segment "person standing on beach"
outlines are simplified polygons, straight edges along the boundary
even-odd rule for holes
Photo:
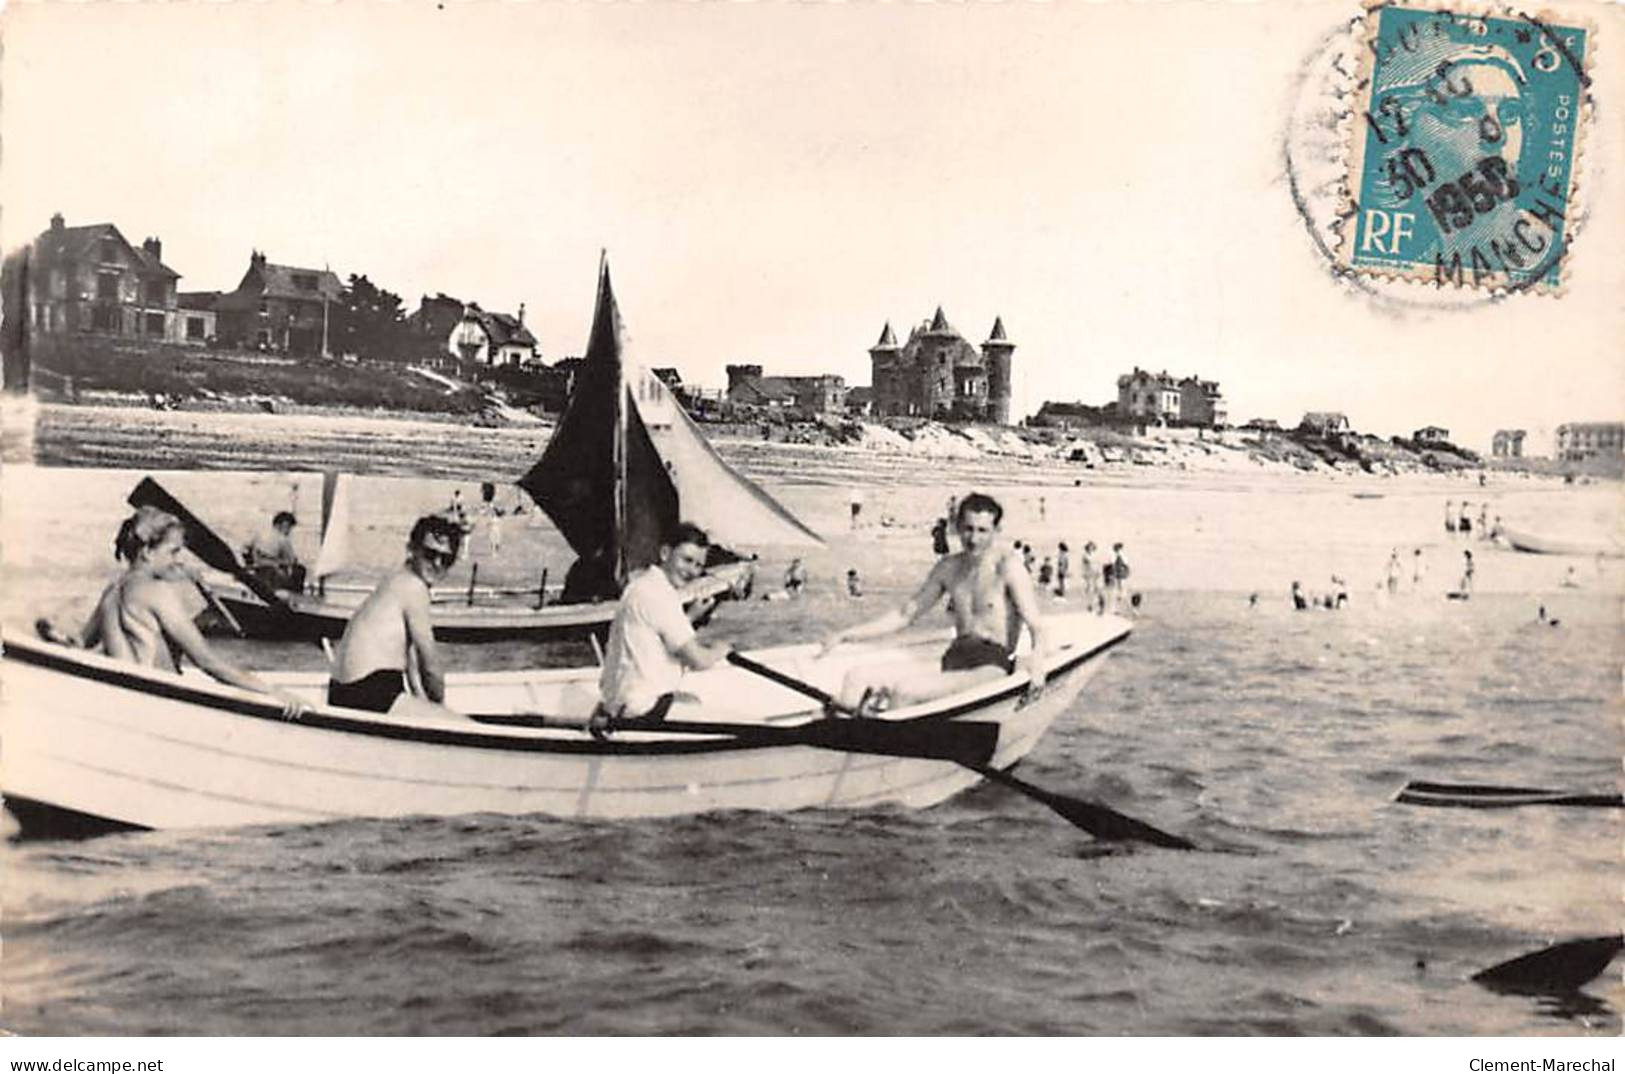
[[[1069,548],[1065,541],[1061,541],[1058,545],[1056,560],[1056,581],[1055,596],[1062,598],[1066,597],[1066,589],[1070,566]]]
[[[1295,580],[1291,584],[1291,597],[1293,604],[1294,610],[1307,610],[1309,607],[1309,601],[1303,592],[1299,581]]]
[[[846,587],[848,596],[852,598],[860,598],[864,595],[860,577],[856,568],[849,568],[846,574]]]
[[[1032,547],[1023,541],[1020,545],[1022,559],[1022,563],[1026,571],[1031,575],[1034,569],[1035,555]]]
[[[850,496],[850,528],[854,531],[859,528],[860,518],[864,505],[864,492],[860,489],[854,489]]]
[[[1397,593],[1402,572],[1402,568],[1396,547],[1391,550],[1391,554],[1387,566],[1386,586],[1390,597]]]
[[[1101,599],[1100,576],[1096,569],[1093,556],[1097,545],[1091,540],[1087,540],[1082,550],[1079,565],[1079,574],[1083,584],[1083,598],[1086,609],[1093,607],[1097,613],[1103,610],[1100,603]]]
[[[197,583],[179,559],[185,547],[185,527],[173,514],[145,505],[123,522],[114,541],[115,556],[127,565],[125,573],[104,589],[92,614],[76,636],[63,633],[46,619],[36,621],[38,636],[53,643],[100,650],[105,655],[144,667],[178,674],[183,655],[218,682],[270,696],[282,705],[284,718],[294,719],[310,708],[298,697],[268,684],[217,654],[198,630],[184,594]]]
[[[1465,537],[1472,532],[1471,506],[1468,501],[1463,500],[1460,505],[1456,531]]]
[[[1038,585],[1042,588],[1047,588],[1052,582],[1054,570],[1050,557],[1045,556],[1040,566],[1037,578]]]
[[[831,633],[822,644],[825,653],[846,642],[876,638],[904,629],[930,612],[945,595],[955,622],[955,637],[935,668],[899,669],[893,666],[858,666],[848,672],[838,697],[841,705],[863,717],[887,708],[935,698],[1019,671],[1022,662],[1030,676],[1029,692],[1041,691],[1048,674],[1047,641],[1031,576],[1013,552],[1001,550],[999,530],[1003,510],[996,500],[979,492],[961,499],[955,522],[962,550],[938,560],[920,588],[899,606],[873,620]],[[1015,649],[1024,625],[1032,638],[1031,650],[1024,662],[1016,660]]]
[[[786,571],[784,583],[785,592],[792,598],[799,596],[805,587],[807,580],[807,573],[800,557],[792,559]]]
[[[1413,550],[1412,587],[1414,591],[1419,591],[1422,585],[1422,581],[1425,574],[1425,565],[1422,555],[1422,550],[1418,547]]]
[[[933,555],[940,556],[948,554],[949,546],[947,534],[948,526],[948,521],[946,517],[939,517],[934,524],[931,531]]]
[[[439,709],[438,715],[452,716],[444,707],[445,692],[443,659],[433,633],[430,615],[430,588],[445,578],[459,554],[465,530],[454,519],[439,514],[419,517],[409,534],[404,564],[379,583],[350,620],[336,650],[327,697],[329,705],[387,713],[403,695],[410,694]]]
[[[1470,549],[1463,552],[1464,558],[1463,576],[1459,585],[1459,590],[1463,599],[1470,597],[1473,588],[1474,564],[1472,553]]]
[[[1453,508],[1454,500],[1447,500],[1445,507],[1445,529],[1447,533],[1454,534],[1456,531],[1456,514]]]
[[[1116,542],[1113,546],[1113,559],[1110,565],[1110,572],[1108,584],[1113,614],[1120,612],[1125,582],[1130,574],[1130,568],[1123,556],[1123,542]]]
[[[1478,520],[1478,531],[1479,539],[1483,540],[1490,536],[1489,530],[1488,513],[1488,501],[1481,503]]]

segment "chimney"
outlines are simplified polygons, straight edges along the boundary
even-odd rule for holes
[[[59,231],[65,228],[65,220],[61,212],[56,212],[51,218],[50,222],[52,231]]]
[[[143,249],[152,256],[154,261],[161,262],[162,243],[157,237],[149,237],[143,241]]]
[[[517,318],[519,325],[524,326],[525,310],[525,304],[522,302],[518,305]]]
[[[263,268],[266,262],[266,257],[263,252],[256,250],[251,250],[251,267],[258,268]]]

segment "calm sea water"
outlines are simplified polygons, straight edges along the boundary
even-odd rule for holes
[[[1249,609],[1244,597],[1164,592],[1148,600],[1136,634],[1023,768],[1032,781],[1098,800],[1223,851],[1192,853],[1101,846],[1036,805],[996,788],[980,788],[928,812],[721,814],[641,823],[580,823],[536,817],[471,816],[186,833],[143,833],[5,847],[6,1028],[26,1034],[721,1033],[1404,1034],[1619,1033],[1620,987],[1602,981],[1584,1011],[1490,993],[1464,980],[1470,972],[1549,941],[1617,929],[1619,812],[1582,810],[1432,811],[1390,802],[1411,777],[1608,789],[1615,783],[1620,752],[1617,672],[1595,640],[1618,627],[1616,602],[1576,595],[1555,605],[1561,627],[1535,626],[1525,598],[1493,596],[1466,606],[1354,608],[1341,613]]]
[[[1420,809],[1391,801],[1411,778],[1609,790],[1619,783],[1621,608],[1618,565],[1479,550],[1481,593],[1468,603],[1444,601],[1460,551],[1434,531],[1448,485],[1384,485],[1383,499],[1352,499],[1348,486],[1073,486],[1063,473],[1006,473],[1007,532],[1040,542],[1127,539],[1145,600],[1134,634],[1021,768],[1030,781],[1097,800],[1213,848],[1195,853],[1100,845],[1028,799],[985,786],[928,811],[734,813],[625,824],[482,815],[12,843],[0,847],[5,936],[4,1028],[23,1034],[885,1034],[1619,1034],[1625,993],[1615,972],[1570,1004],[1490,993],[1466,980],[1471,972],[1553,941],[1619,930],[1621,811]],[[834,541],[809,558],[814,586],[805,601],[728,605],[713,629],[744,644],[771,644],[871,614],[898,597],[931,559],[923,527],[949,489],[876,468],[888,488],[867,507],[900,523],[843,534],[850,472],[806,471],[777,457],[756,473]],[[106,549],[130,475],[9,470],[6,481],[6,629],[83,608],[110,567]],[[173,476],[239,539],[267,512],[292,502],[312,514],[314,478]],[[1618,493],[1491,489],[1509,512],[1575,521],[1617,518]],[[374,487],[361,547],[386,562],[399,548],[400,518],[421,506]],[[1375,590],[1391,544],[1422,546],[1431,569],[1419,590],[1390,599]],[[1343,612],[1286,610],[1289,577],[1319,589],[1334,569],[1348,578],[1354,600]],[[238,660],[260,666],[319,666],[315,648],[226,643]],[[513,525],[480,577],[535,570],[525,526]],[[504,646],[454,650],[458,667],[525,665],[534,651]],[[848,564],[861,568],[870,593],[851,602],[837,585]],[[1541,603],[1560,626],[1536,623]],[[1558,584],[1575,565],[1580,588]]]

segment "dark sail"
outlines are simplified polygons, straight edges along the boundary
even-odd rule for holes
[[[623,366],[623,330],[606,260],[601,261],[597,299],[587,349],[568,404],[540,460],[518,483],[549,516],[579,558],[566,579],[565,600],[585,600],[617,597],[629,572],[655,561],[663,528],[677,518],[677,494],[642,422],[626,393]]]

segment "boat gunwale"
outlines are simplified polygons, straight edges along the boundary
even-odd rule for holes
[[[751,740],[753,732],[790,733],[817,720],[794,724],[740,723],[740,735],[719,731],[714,735],[634,740],[620,735],[609,739],[541,737],[534,729],[528,734],[465,730],[342,714],[356,711],[322,706],[294,721],[287,720],[279,703],[263,701],[236,687],[170,680],[143,668],[118,662],[95,653],[74,650],[52,651],[59,647],[29,639],[16,639],[0,644],[0,661],[10,660],[110,686],[193,705],[206,710],[283,723],[295,727],[403,741],[495,751],[553,753],[590,756],[688,754],[813,744]],[[1021,696],[1028,682],[1019,677],[986,694],[980,692],[995,682],[945,698],[954,704],[912,716],[896,718],[891,722],[913,724],[943,721],[978,713]],[[1050,669],[1050,679],[1067,674],[1126,640],[1132,631],[1124,628],[1100,643],[1082,650]],[[659,735],[658,729],[625,733]],[[478,721],[479,714],[469,714],[470,722]]]

